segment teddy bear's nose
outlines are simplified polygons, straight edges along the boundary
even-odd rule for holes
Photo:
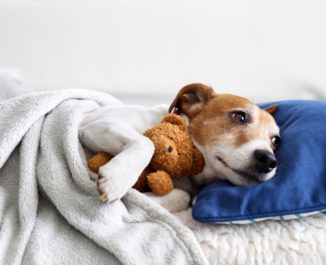
[[[171,146],[170,145],[167,149],[167,151],[171,153],[173,151],[173,147]]]

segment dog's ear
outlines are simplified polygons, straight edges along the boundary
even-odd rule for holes
[[[169,108],[169,113],[184,114],[191,120],[201,109],[208,101],[211,98],[216,94],[214,90],[210,87],[203,84],[197,83],[193,83],[195,84],[190,84],[183,87],[179,92]]]
[[[265,110],[270,114],[271,114],[273,117],[278,109],[278,105],[272,105],[270,106],[266,109]]]

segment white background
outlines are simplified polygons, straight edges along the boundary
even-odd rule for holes
[[[163,1],[147,0],[87,1],[40,1],[0,1],[0,67],[10,67],[19,69],[28,75],[32,87],[39,89],[53,89],[77,87],[103,90],[122,97],[152,97],[153,101],[170,100],[183,85],[192,82],[202,82],[213,86],[216,90],[243,95],[256,101],[291,98],[303,98],[326,97],[326,1],[247,1],[235,0],[221,1],[185,0]]]

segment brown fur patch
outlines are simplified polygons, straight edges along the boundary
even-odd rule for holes
[[[232,134],[233,132],[234,125],[230,119],[228,111],[232,109],[239,108],[247,108],[250,106],[250,102],[243,98],[237,96],[226,94],[218,94],[208,101],[206,105],[202,109],[190,122],[189,126],[189,130],[193,138],[198,144],[202,145],[206,145],[211,143],[217,141],[219,137],[225,134],[225,133]]]
[[[222,138],[228,140],[227,144],[231,144],[235,146],[240,146],[252,140],[256,140],[260,139],[264,141],[271,142],[271,132],[275,127],[275,122],[272,116],[267,112],[261,109],[246,99],[238,96],[227,94],[217,94],[204,105],[199,113],[192,119],[190,119],[189,130],[195,142],[203,146],[212,144]],[[249,123],[242,125],[236,125],[230,117],[230,110],[244,110],[250,117]],[[228,134],[228,138],[224,136]]]
[[[202,106],[206,104],[210,99],[216,95],[215,91],[210,87],[200,83],[194,83],[185,86],[181,89],[174,100],[170,106],[169,111],[177,114],[186,114],[189,118],[193,117],[201,111]]]
[[[277,105],[273,105],[269,107],[265,110],[269,113],[269,114],[274,115],[278,109],[278,106]]]

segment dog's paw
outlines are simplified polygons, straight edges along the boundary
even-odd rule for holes
[[[132,186],[134,184],[129,184],[126,180],[127,176],[122,176],[125,174],[121,173],[117,173],[116,171],[107,169],[100,168],[97,183],[97,188],[100,196],[100,200],[103,202],[112,202],[116,200],[121,199],[128,191]]]

